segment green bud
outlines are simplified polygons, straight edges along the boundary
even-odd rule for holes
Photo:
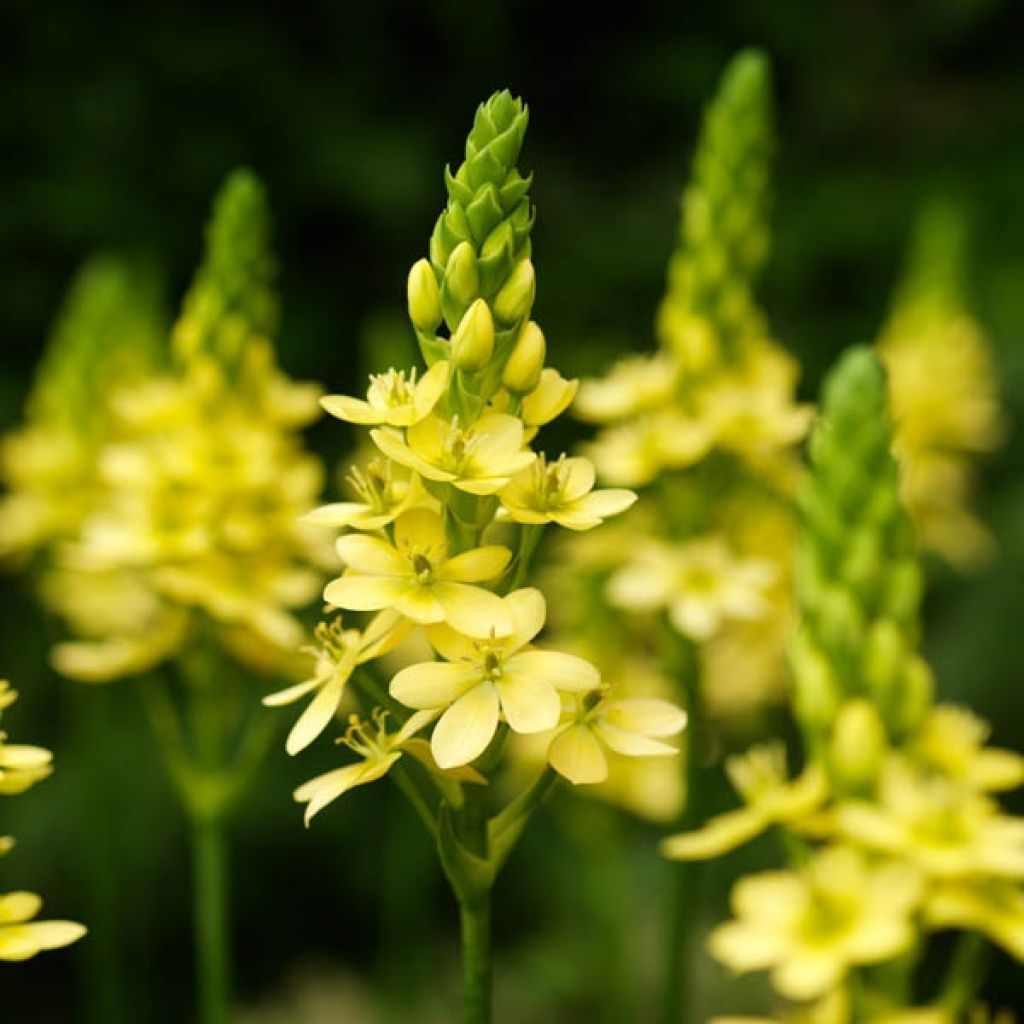
[[[502,372],[502,384],[511,393],[521,395],[529,394],[536,388],[539,382],[546,355],[546,342],[543,332],[535,322],[529,321],[521,330],[513,350]]]
[[[898,728],[904,735],[913,733],[921,726],[932,704],[934,697],[934,678],[931,670],[925,661],[919,656],[915,655],[907,663],[898,711]]]
[[[838,790],[850,792],[862,792],[870,788],[877,777],[888,746],[886,730],[877,708],[868,700],[860,698],[844,702],[836,718],[828,751],[828,761],[831,777]]]
[[[464,240],[458,244],[450,255],[445,271],[444,285],[453,298],[463,306],[469,306],[478,295],[479,287],[479,278],[476,258],[472,245]]]
[[[887,618],[874,622],[869,629],[864,647],[863,662],[863,673],[865,685],[882,707],[887,708],[892,706],[894,692],[899,684],[904,670],[907,653],[907,639],[894,621]]]
[[[477,299],[472,304],[463,317],[451,341],[452,361],[457,368],[474,373],[484,368],[490,360],[494,350],[494,325],[489,307],[483,299]]]
[[[533,305],[536,291],[536,278],[532,261],[527,257],[519,262],[511,275],[496,296],[494,307],[494,315],[501,324],[516,324],[529,315]]]
[[[837,713],[841,699],[839,684],[828,660],[805,632],[798,632],[790,652],[790,662],[793,679],[796,712],[803,725],[813,731],[819,732],[830,727]]]
[[[428,260],[422,259],[414,264],[409,273],[407,284],[408,311],[410,319],[417,331],[432,334],[436,331],[442,320],[440,293],[435,273]]]

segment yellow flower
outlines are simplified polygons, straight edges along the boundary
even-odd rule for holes
[[[607,584],[610,601],[619,607],[641,611],[667,607],[669,619],[678,631],[700,641],[709,639],[730,619],[747,621],[760,619],[771,609],[765,594],[776,578],[776,568],[766,560],[736,558],[720,538],[712,536],[699,539],[677,546],[654,541],[640,548],[633,560],[613,575]]]
[[[782,449],[791,447],[805,436],[814,414],[811,406],[794,404],[788,394],[767,388],[762,381],[745,382],[724,379],[701,395],[702,413],[709,423],[717,445],[756,459],[775,455]]]
[[[1024,963],[1024,891],[1020,886],[999,880],[964,881],[954,880],[939,883],[927,898],[924,910],[925,918],[929,926],[937,930],[955,928],[982,932],[1020,961]]]
[[[852,849],[834,846],[819,853],[801,872],[769,872],[744,878],[733,889],[731,903],[737,919],[717,927],[710,936],[710,950],[715,957],[738,972],[772,968],[772,984],[781,995],[798,1001],[818,998],[841,983],[852,967],[884,962],[898,956],[912,944],[916,933],[911,918],[923,891],[918,876],[905,864],[892,861],[872,868]]]
[[[890,754],[883,768],[877,802],[853,801],[838,806],[836,820],[840,832],[854,841],[880,851],[908,858],[930,876],[945,878],[990,877],[1012,879],[1024,879],[1024,820],[1003,815],[992,800],[971,788],[945,777],[914,768],[903,756]]]
[[[447,387],[449,375],[449,364],[445,361],[438,361],[417,380],[417,370],[413,368],[406,379],[406,373],[390,369],[387,373],[371,375],[366,401],[340,395],[326,396],[321,400],[321,405],[329,414],[350,423],[368,425],[384,424],[395,427],[408,427],[420,421],[432,411]]]
[[[743,755],[730,758],[725,767],[730,780],[745,802],[743,808],[713,818],[699,830],[670,837],[663,841],[661,848],[664,855],[672,859],[699,860],[718,856],[748,841],[774,825],[796,822],[815,812],[828,796],[827,782],[821,766],[810,764],[801,776],[791,782],[787,778],[785,748],[779,740],[753,747]]]
[[[1012,751],[984,746],[991,729],[986,722],[966,708],[945,705],[936,707],[930,711],[919,732],[913,739],[910,748],[912,754],[927,764],[943,772],[953,779],[962,781],[983,791],[997,791],[1013,789],[1024,783],[1024,757]]]
[[[6,744],[6,733],[0,732],[0,795],[13,795],[23,792],[39,781],[49,776],[52,771],[52,754],[47,750],[36,746]],[[0,680],[0,713],[17,700],[17,693],[6,680]]]
[[[411,752],[410,747],[416,734],[437,716],[433,713],[425,712],[412,715],[396,733],[387,732],[387,712],[378,708],[373,711],[372,722],[366,722],[356,715],[350,716],[348,729],[341,741],[360,756],[360,761],[326,773],[311,780],[294,790],[294,800],[306,804],[304,823],[308,827],[312,818],[326,806],[353,788],[381,779],[405,752]]]
[[[636,495],[631,491],[619,489],[593,491],[595,476],[593,464],[583,457],[568,458],[563,455],[555,463],[548,463],[544,455],[539,455],[534,463],[514,477],[499,495],[503,508],[514,521],[525,524],[540,524],[552,522],[573,530],[588,530],[601,524],[605,518],[622,513],[636,501]]]
[[[684,469],[702,460],[710,450],[714,436],[707,421],[689,416],[676,409],[664,409],[603,430],[596,440],[584,446],[584,450],[594,463],[602,480],[619,486],[636,487],[650,483],[666,469]]]
[[[32,921],[41,908],[42,902],[39,896],[31,892],[17,891],[0,896],[0,961],[21,961],[29,959],[42,951],[64,947],[76,941],[86,934],[85,926],[68,921]]]
[[[396,474],[394,464],[388,459],[373,458],[369,462],[364,470],[352,465],[347,476],[347,483],[359,501],[339,502],[318,507],[301,518],[303,522],[313,525],[339,529],[347,527],[365,531],[376,531],[390,524],[406,509],[428,500],[416,474],[409,472]]]
[[[471,425],[463,426],[455,416],[450,422],[432,414],[409,428],[404,441],[395,430],[378,429],[371,432],[372,440],[384,454],[396,462],[409,467],[428,480],[450,483],[461,490],[476,495],[495,494],[507,484],[510,478],[530,464],[536,458],[533,452],[524,448],[524,430],[522,421],[515,417],[498,413],[488,413]]]
[[[265,697],[261,701],[266,706],[275,707],[287,705],[314,693],[313,699],[296,722],[286,739],[286,751],[293,756],[309,746],[323,731],[333,719],[342,701],[349,678],[358,665],[383,655],[401,643],[408,634],[411,624],[396,612],[385,611],[378,614],[365,630],[343,629],[340,617],[330,624],[320,623],[315,630],[316,646],[305,648],[315,659],[315,671],[312,678]]]
[[[561,775],[575,784],[595,784],[607,780],[609,772],[607,750],[626,757],[639,758],[670,756],[679,752],[663,740],[682,731],[686,723],[686,714],[670,702],[655,698],[631,698],[609,699],[598,690],[590,690],[576,699],[571,722],[554,737],[548,749],[548,762]]]
[[[503,619],[513,621],[512,633],[501,637],[491,630],[486,639],[469,639],[450,628],[436,627],[427,630],[431,644],[447,661],[422,663],[402,670],[393,679],[389,690],[395,699],[414,709],[443,711],[431,738],[431,748],[438,765],[445,769],[470,763],[484,751],[494,736],[502,716],[514,732],[530,734],[551,729],[557,724],[561,709],[559,691],[586,692],[599,684],[598,670],[581,658],[568,654],[526,648],[544,625],[547,608],[541,591],[527,588],[510,593],[504,600]]]
[[[416,623],[427,624],[446,621],[462,632],[476,636],[488,635],[493,627],[506,634],[512,627],[499,596],[471,584],[492,579],[502,572],[512,557],[508,549],[497,545],[478,548],[448,557],[448,543],[441,517],[430,509],[417,508],[405,511],[394,523],[395,545],[378,538],[357,534],[342,536],[337,543],[337,551],[348,567],[342,576],[329,583],[323,592],[326,603],[348,610],[369,611],[392,608]]]
[[[669,404],[675,396],[678,376],[678,364],[670,353],[657,353],[650,356],[631,356],[616,363],[605,378],[583,381],[574,408],[575,413],[585,421],[596,423],[608,423],[628,418]]]
[[[579,385],[577,380],[565,380],[554,368],[544,368],[541,373],[537,387],[522,400],[521,417],[527,428],[538,428],[552,421],[569,407],[576,395]]]

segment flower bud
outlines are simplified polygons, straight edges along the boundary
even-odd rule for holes
[[[445,285],[451,296],[463,305],[469,305],[477,295],[479,290],[479,278],[476,258],[471,243],[464,241],[456,245],[449,258],[445,272]]]
[[[451,341],[452,361],[457,368],[468,371],[475,372],[487,365],[493,353],[494,345],[494,324],[489,307],[483,299],[476,299],[463,316]]]
[[[509,278],[497,294],[494,304],[494,315],[499,322],[514,324],[529,315],[536,294],[536,281],[534,268],[530,258],[524,258],[518,264]]]
[[[840,687],[829,662],[806,633],[798,633],[790,653],[794,685],[795,705],[798,717],[806,727],[816,730],[821,730],[830,726],[834,719],[840,703]]]
[[[858,698],[843,704],[836,719],[828,754],[830,774],[840,789],[856,792],[866,790],[877,777],[888,743],[885,727],[877,709],[869,700]]]
[[[421,259],[410,270],[407,283],[408,313],[413,326],[419,331],[432,334],[440,324],[442,319],[440,292],[435,274],[428,260]]]
[[[522,329],[511,354],[503,369],[502,384],[511,393],[521,395],[529,394],[536,388],[540,380],[546,354],[546,342],[543,332],[534,321],[529,321]]]

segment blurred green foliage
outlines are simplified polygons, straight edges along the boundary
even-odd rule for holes
[[[996,724],[996,742],[1024,748],[1024,722],[1016,692],[1024,677],[1024,650],[1018,624],[1024,561],[1024,450],[1012,424],[1024,410],[1024,123],[1021,118],[1023,10],[1009,0],[834,0],[812,7],[794,0],[693,5],[647,0],[628,9],[539,4],[312,3],[287,9],[261,5],[13,3],[0,10],[3,163],[0,169],[0,427],[15,423],[67,284],[86,255],[103,248],[132,252],[165,269],[178,295],[196,259],[196,235],[216,186],[233,166],[249,165],[266,183],[281,256],[281,359],[288,373],[352,390],[367,365],[359,341],[369,335],[401,350],[387,317],[403,308],[405,277],[442,198],[437,167],[458,157],[464,123],[479,101],[505,84],[531,104],[532,197],[542,212],[532,243],[543,286],[536,303],[554,363],[566,373],[595,373],[625,348],[647,348],[677,227],[677,200],[691,161],[699,113],[730,55],[751,43],[769,52],[777,85],[778,139],[774,248],[761,295],[778,337],[804,361],[808,395],[841,347],[873,336],[886,313],[909,227],[921,203],[936,192],[951,194],[970,211],[974,229],[969,264],[971,306],[992,337],[1011,415],[1011,439],[986,469],[981,514],[993,526],[1001,557],[972,580],[931,565],[923,634],[941,696],[967,698]],[[5,883],[45,891],[51,912],[88,921],[111,903],[94,858],[117,860],[113,923],[121,942],[116,977],[100,992],[95,946],[52,955],[4,972],[4,1018],[20,1023],[106,1020],[187,1021],[190,959],[185,840],[131,688],[73,690],[45,669],[47,627],[23,579],[0,580],[0,668],[24,695],[5,723],[19,739],[55,749],[57,774],[10,811],[20,846],[3,864]],[[256,1021],[371,1020],[364,987],[380,985],[395,1020],[412,1020],[407,1008],[451,1005],[454,946],[452,909],[417,824],[390,792],[360,792],[305,833],[289,791],[331,760],[325,747],[322,765],[271,757],[237,834],[236,931],[241,994]],[[513,860],[498,892],[500,1021],[643,1021],[663,867],[654,850],[656,833],[563,797]],[[726,976],[697,949],[703,1009],[756,1009],[758,985],[725,986]],[[1005,1005],[1024,1003],[1020,972],[997,958],[989,992]],[[716,894],[754,848],[715,867]],[[343,431],[317,430],[313,438],[333,460]],[[593,892],[616,892],[621,920]]]

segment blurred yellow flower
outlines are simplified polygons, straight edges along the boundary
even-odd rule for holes
[[[595,472],[592,463],[583,457],[568,458],[564,455],[550,464],[542,453],[531,465],[515,476],[499,495],[502,506],[511,518],[519,523],[536,525],[552,522],[573,530],[587,530],[599,525],[607,518],[623,512],[636,501],[636,495],[631,491],[619,489],[594,490]]]
[[[426,417],[433,409],[447,388],[450,365],[445,361],[438,361],[417,380],[417,370],[413,368],[406,379],[405,372],[391,369],[386,373],[371,375],[366,401],[342,395],[325,396],[320,402],[329,414],[347,422],[364,425],[384,424],[395,427],[409,427]]]
[[[731,903],[737,918],[714,929],[709,940],[712,955],[738,972],[772,968],[772,985],[781,994],[798,1001],[818,998],[841,983],[851,968],[892,960],[911,946],[916,935],[911,918],[923,893],[919,877],[905,864],[894,861],[871,867],[854,849],[833,846],[821,851],[800,872],[776,871],[742,878],[733,889]]]
[[[960,929],[980,932],[1007,951],[1019,961],[1024,962],[1024,889],[1006,880],[951,880],[940,882],[929,894],[924,907],[925,919],[932,929]]]
[[[394,521],[394,545],[382,539],[358,534],[344,536],[337,541],[337,551],[347,567],[343,575],[328,584],[323,594],[326,602],[342,609],[365,611],[393,608],[416,623],[426,624],[446,621],[459,631],[475,636],[487,636],[494,627],[506,634],[512,627],[505,614],[505,607],[496,595],[472,584],[492,579],[504,570],[512,555],[507,548],[494,545],[472,549],[448,558],[449,545],[441,517],[431,509],[415,508],[404,512]]]
[[[800,776],[791,782],[787,775],[785,748],[781,741],[772,741],[753,747],[744,754],[731,757],[726,764],[726,771],[734,787],[744,800],[745,807],[716,817],[698,830],[669,837],[662,842],[661,853],[673,860],[700,860],[720,856],[757,836],[773,825],[795,823],[817,811],[828,797],[828,787],[824,772],[819,764],[811,763]]]
[[[390,692],[395,699],[414,709],[443,712],[432,734],[431,746],[436,763],[444,769],[467,764],[477,758],[492,740],[503,716],[513,732],[530,734],[551,729],[557,724],[561,709],[560,692],[586,692],[600,684],[597,670],[585,660],[570,654],[526,648],[543,627],[547,609],[542,593],[532,587],[515,591],[503,599],[502,620],[514,623],[510,634],[502,636],[492,629],[486,639],[472,639],[442,625],[427,630],[431,644],[447,661],[417,664],[401,670],[391,681]]]
[[[60,948],[75,942],[86,934],[86,928],[80,924],[68,921],[33,921],[43,904],[39,895],[29,892],[19,891],[0,895],[0,961],[21,961],[29,959],[42,951]]]
[[[23,792],[39,781],[49,776],[52,771],[52,755],[47,749],[26,745],[14,745],[6,743],[6,734],[0,731],[0,795],[13,795]],[[0,714],[17,699],[17,693],[6,680],[0,680]]]
[[[631,356],[616,363],[604,378],[583,380],[573,410],[584,421],[603,424],[634,417],[641,413],[662,407],[670,403],[675,396],[678,383],[679,368],[676,359],[669,353],[660,352],[649,356]]]
[[[613,605],[626,609],[640,611],[667,608],[669,620],[678,631],[697,640],[710,639],[729,619],[756,620],[766,615],[770,607],[765,594],[775,580],[777,569],[767,560],[735,557],[721,536],[708,536],[677,545],[653,540],[638,546],[634,557],[611,577],[608,584],[608,596]]]

